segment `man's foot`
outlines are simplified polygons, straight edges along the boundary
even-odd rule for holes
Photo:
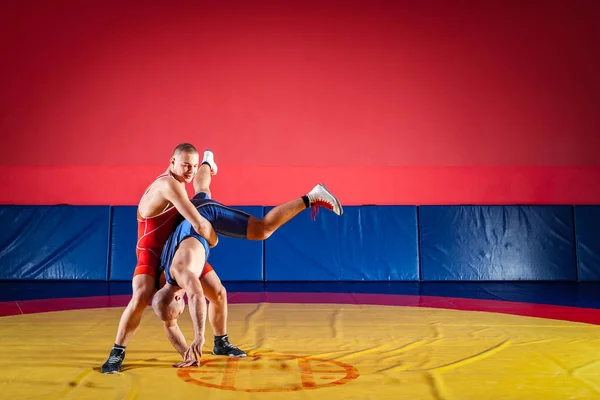
[[[307,194],[310,204],[310,206],[313,207],[313,211],[316,211],[317,207],[322,207],[328,209],[332,211],[339,216],[343,214],[343,209],[338,199],[322,184],[318,184]]]
[[[230,343],[227,337],[215,341],[215,345],[213,351],[213,355],[219,355],[233,357],[237,357],[241,358],[246,357],[246,353]]]
[[[207,163],[209,166],[211,170],[211,175],[216,175],[218,171],[218,167],[214,160],[214,153],[210,150],[206,149],[204,153],[204,157],[202,163]]]
[[[121,366],[123,361],[125,357],[125,350],[121,349],[113,348],[110,354],[108,359],[102,367],[101,372],[105,374],[115,374],[120,372]]]

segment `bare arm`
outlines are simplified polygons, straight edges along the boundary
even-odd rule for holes
[[[198,364],[202,353],[202,347],[204,344],[204,337],[207,312],[207,306],[203,290],[199,278],[189,269],[182,269],[177,271],[177,280],[181,288],[186,291],[188,298],[188,306],[194,330],[195,337],[184,354],[185,361],[196,361]],[[185,367],[186,362],[178,364]]]
[[[178,353],[183,357],[188,348],[187,343],[185,337],[180,329],[178,325],[177,320],[164,321],[164,329],[167,336],[170,342]]]
[[[191,201],[187,197],[184,187],[178,184],[169,178],[166,182],[168,182],[164,192],[164,196],[168,201],[172,203],[179,213],[187,220],[191,223],[195,231],[201,236],[206,239],[210,247],[215,247],[218,242],[218,238],[211,223],[201,215]]]

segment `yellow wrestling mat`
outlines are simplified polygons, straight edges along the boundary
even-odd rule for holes
[[[492,399],[562,400],[567,399],[600,399],[600,326],[511,315],[412,307],[323,304],[230,304],[229,333],[232,342],[250,353],[246,360],[211,356],[212,330],[207,326],[205,353],[202,367],[177,369],[170,366],[180,359],[166,339],[160,322],[148,308],[138,332],[128,347],[122,374],[104,375],[98,371],[111,348],[122,308],[114,308],[53,312],[0,318],[1,345],[0,378],[0,398],[13,400],[28,399],[262,399],[407,399],[411,400]],[[188,309],[180,324],[189,341],[193,335]]]

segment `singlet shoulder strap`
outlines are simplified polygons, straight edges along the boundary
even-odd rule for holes
[[[142,197],[146,195],[148,192],[154,185],[158,180],[167,177],[172,177],[171,175],[164,173],[166,174],[162,174],[155,178],[155,180],[148,186],[146,190],[142,196]]]
[[[174,178],[169,174],[165,173],[160,175],[148,186],[146,190],[142,196],[142,198],[145,196],[158,180],[166,177],[168,178],[169,177]],[[157,215],[157,216],[162,214],[172,207],[167,205],[163,211]],[[148,219],[147,217],[143,216],[143,215],[139,210],[139,206],[138,208],[138,213],[140,217],[144,219]],[[149,218],[153,218],[155,217],[151,217]]]

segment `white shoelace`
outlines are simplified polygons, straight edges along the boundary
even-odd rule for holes
[[[109,363],[116,363],[120,361],[121,361],[121,357],[115,356],[110,356],[108,360]]]

